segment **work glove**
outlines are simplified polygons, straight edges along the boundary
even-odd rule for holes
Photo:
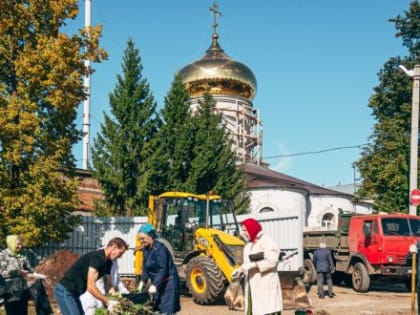
[[[243,275],[248,273],[248,271],[252,269],[257,267],[256,263],[254,262],[246,262],[248,263],[243,263],[240,267],[233,271],[232,276],[232,278],[237,278],[242,276]]]
[[[128,294],[129,292],[129,290],[123,285],[119,285],[119,286],[118,288],[120,293],[123,294]]]
[[[157,291],[157,289],[155,285],[151,285],[148,290],[148,293],[152,295],[156,293]]]
[[[111,287],[108,292],[108,295],[113,296],[115,297],[119,295],[119,293],[120,292],[116,291],[115,287]]]
[[[109,300],[107,307],[108,312],[111,314],[112,314],[114,310],[119,303],[118,301],[114,300]]]
[[[139,292],[142,292],[144,286],[144,282],[142,281],[140,281],[140,282],[137,289]]]
[[[240,269],[242,268],[239,268],[235,269],[232,273],[232,279],[236,279],[241,277],[244,274],[242,270]]]

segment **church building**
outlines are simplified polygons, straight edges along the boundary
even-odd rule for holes
[[[369,213],[373,211],[371,204],[366,202],[355,202],[355,196],[318,186],[280,173],[270,169],[268,165],[262,161],[262,146],[263,142],[262,129],[262,123],[259,116],[259,109],[255,108],[252,102],[257,92],[257,81],[252,71],[245,65],[229,57],[220,46],[219,41],[217,18],[219,14],[217,3],[210,8],[213,14],[213,32],[210,47],[202,58],[186,66],[179,71],[182,80],[191,98],[191,106],[192,112],[196,111],[199,102],[205,93],[211,94],[216,103],[216,110],[221,113],[233,143],[232,148],[236,155],[238,165],[243,166],[247,181],[247,188],[251,196],[251,213],[272,212],[302,211],[306,228],[317,227],[332,228],[336,226],[340,209],[344,211],[354,211],[358,213]]]
[[[260,110],[254,107],[253,100],[257,91],[257,80],[252,71],[244,64],[229,57],[220,46],[219,41],[217,18],[219,14],[217,3],[210,8],[213,14],[213,32],[210,46],[202,58],[182,68],[179,73],[184,84],[190,96],[192,113],[194,113],[205,93],[211,94],[216,104],[216,110],[222,114],[224,122],[233,143],[232,148],[236,155],[237,165],[242,167],[245,173],[247,189],[251,200],[250,206],[251,214],[266,212],[279,213],[283,214],[292,212],[297,213],[302,217],[306,229],[317,228],[321,227],[326,229],[333,228],[338,224],[338,211],[353,211],[359,213],[371,213],[373,209],[371,203],[358,201],[353,194],[342,192],[321,187],[270,169],[268,164],[263,162],[262,157],[263,137],[260,116]],[[96,199],[103,199],[103,195],[97,182],[82,171],[79,175],[83,182],[79,188],[80,209],[81,213],[88,213],[94,206]]]

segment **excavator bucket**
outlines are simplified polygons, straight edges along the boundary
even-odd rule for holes
[[[311,302],[309,297],[304,283],[300,271],[279,271],[279,275],[282,289],[283,301],[283,310],[311,310],[312,308]]]
[[[283,310],[296,310],[296,314],[313,314],[312,306],[304,283],[302,279],[300,271],[279,271],[279,275],[282,289],[283,303]],[[244,311],[244,300],[243,279],[236,279],[231,282],[226,291],[224,297],[227,305],[231,310]]]
[[[244,288],[243,278],[234,278],[227,288],[225,292],[224,297],[226,303],[230,310],[241,311],[243,311],[245,306],[244,301],[244,293],[243,286]]]

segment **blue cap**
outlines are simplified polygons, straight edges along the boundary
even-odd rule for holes
[[[139,228],[138,232],[140,233],[149,234],[147,235],[152,234],[155,232],[155,228],[149,223],[147,223],[143,225]]]

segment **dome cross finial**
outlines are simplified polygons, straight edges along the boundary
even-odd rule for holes
[[[216,1],[214,1],[212,7],[209,8],[209,9],[213,14],[213,24],[212,26],[214,30],[214,34],[217,34],[217,29],[218,25],[217,20],[217,16],[222,16],[222,14],[218,9],[218,5]]]

